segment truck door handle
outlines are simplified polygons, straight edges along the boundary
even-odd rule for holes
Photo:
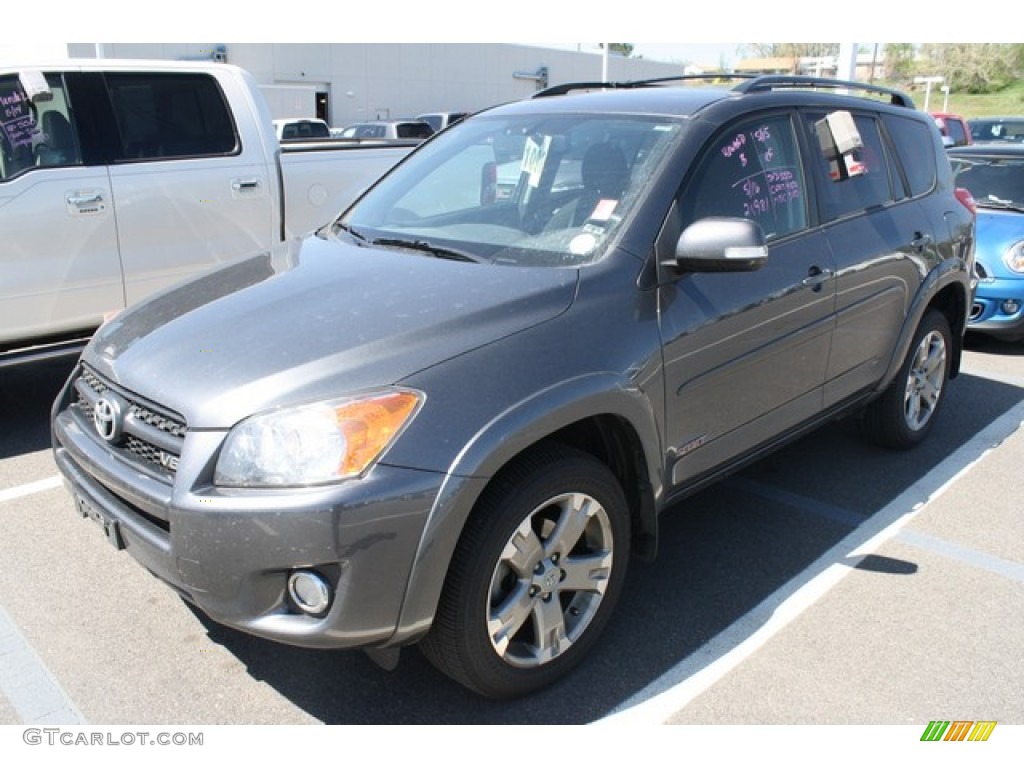
[[[912,249],[917,253],[924,252],[925,248],[932,244],[933,238],[927,233],[916,232],[914,238],[910,244]]]
[[[260,180],[255,178],[253,179],[237,179],[232,182],[232,188],[234,192],[238,193],[255,191],[259,189],[260,185]]]
[[[830,269],[826,268],[822,268],[815,265],[808,270],[808,276],[802,280],[802,284],[807,287],[818,289],[821,285],[834,276],[834,272]]]
[[[106,206],[105,206],[103,190],[97,189],[81,189],[65,192],[65,208],[69,216],[75,216],[98,215],[104,213]]]
[[[78,207],[91,206],[103,203],[103,197],[101,193],[97,192],[79,195],[68,195],[66,198],[67,203],[73,206]]]

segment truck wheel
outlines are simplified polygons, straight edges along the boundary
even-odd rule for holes
[[[527,694],[555,682],[581,661],[606,626],[622,587],[629,556],[630,520],[621,485],[607,467],[586,453],[563,447],[550,447],[534,452],[505,471],[483,495],[466,526],[451,565],[432,627],[420,647],[438,669],[472,690],[491,698],[508,698]]]
[[[951,334],[948,321],[943,314],[931,309],[924,317],[916,333],[907,356],[896,377],[882,395],[867,407],[863,420],[864,431],[870,439],[883,446],[900,449],[912,447],[921,441],[931,429],[945,396],[950,364]]]

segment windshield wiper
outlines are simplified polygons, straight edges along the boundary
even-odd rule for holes
[[[429,254],[439,258],[476,263],[482,262],[480,258],[465,252],[451,248],[434,245],[424,240],[410,240],[399,238],[381,238],[370,241],[371,245],[387,247],[393,247],[409,249]]]
[[[335,230],[340,230],[345,232],[355,239],[359,244],[366,244],[368,241],[367,237],[354,228],[339,221],[335,225]]]

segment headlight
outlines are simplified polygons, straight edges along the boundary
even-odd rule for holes
[[[237,424],[228,434],[218,459],[214,480],[218,486],[250,487],[304,486],[330,483],[358,476],[372,466],[394,441],[416,413],[423,400],[422,393],[409,390],[390,390],[361,396],[314,403],[255,415]]]
[[[1024,241],[1019,241],[1006,250],[1003,257],[1004,262],[1008,269],[1014,272],[1024,274]]]

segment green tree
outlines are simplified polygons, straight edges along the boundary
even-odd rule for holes
[[[634,44],[624,43],[608,43],[608,48],[609,52],[621,55],[628,58],[632,55],[634,48]],[[602,48],[605,44],[601,44]]]
[[[761,58],[790,58],[838,56],[840,48],[840,43],[750,43],[742,45],[741,49],[745,55]]]
[[[890,80],[899,81],[908,80],[913,77],[914,73],[916,49],[913,43],[886,43],[884,49],[884,55],[885,77]]]
[[[1001,90],[1019,78],[1024,60],[1024,44],[986,43],[946,43],[942,44],[926,44],[921,46],[921,65],[930,74],[943,76],[952,90],[975,94],[990,93]]]

